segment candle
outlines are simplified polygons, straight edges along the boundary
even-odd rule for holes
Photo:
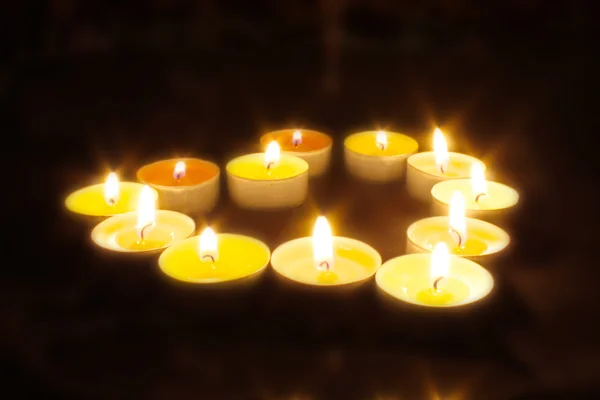
[[[78,190],[68,195],[65,201],[65,205],[68,210],[77,214],[95,217],[106,217],[133,211],[136,209],[144,185],[132,182],[120,182],[115,172],[111,172],[106,179],[106,183],[92,185]],[[152,194],[156,199],[158,194],[152,190]]]
[[[418,143],[413,138],[399,133],[382,131],[367,131],[351,135],[344,140],[344,156],[346,167],[350,174],[359,179],[371,182],[387,182],[403,178],[406,168],[406,160],[418,150]]]
[[[381,258],[377,251],[365,243],[349,238],[333,236],[327,220],[323,217],[318,217],[315,226],[313,236],[292,240],[281,245],[273,252],[271,259],[271,265],[278,274],[292,281],[308,285],[319,286],[336,286],[352,284],[364,281],[373,276],[381,264]]]
[[[431,193],[434,200],[432,204],[433,213],[447,215],[451,197],[454,192],[458,191],[464,196],[465,200],[466,212],[468,216],[481,219],[499,221],[505,219],[518,202],[519,196],[517,192],[512,188],[501,183],[486,181],[485,176],[485,166],[481,163],[473,163],[471,171],[471,179],[459,179],[440,182],[434,186]]]
[[[453,194],[450,206],[449,216],[430,217],[418,221],[409,226],[407,233],[407,242],[406,247],[407,253],[431,252],[436,244],[440,242],[445,243],[453,254],[479,261],[483,263],[492,261],[496,255],[507,247],[510,241],[509,235],[502,229],[490,223],[476,219],[465,217],[465,201],[461,193],[457,191]]]
[[[401,256],[390,260],[383,264],[376,275],[376,283],[383,292],[399,300],[416,305],[431,307],[452,307],[461,306],[479,301],[490,293],[494,285],[494,281],[490,273],[480,265],[470,260],[449,254],[448,249],[444,243],[438,243],[431,254],[413,254]]]
[[[332,144],[333,142],[330,136],[320,132],[311,130],[286,129],[268,133],[263,135],[260,140],[261,145],[266,146],[273,141],[277,141],[282,151],[286,153],[294,155],[306,161],[309,166],[309,176],[316,177],[324,174],[328,169],[330,164]]]
[[[177,280],[190,283],[205,284],[222,283],[249,277],[260,272],[268,265],[270,257],[270,250],[265,244],[258,240],[247,236],[232,234],[216,234],[211,228],[206,228],[200,236],[195,236],[184,240],[166,249],[159,258],[159,268],[167,275]]]
[[[234,202],[240,207],[250,209],[275,209],[295,207],[303,203],[307,195],[308,189],[308,173],[309,165],[305,160],[290,154],[281,154],[279,144],[273,140],[267,147],[266,152],[246,155],[231,160],[226,167],[229,193]]]
[[[212,210],[218,201],[219,193],[219,183],[220,171],[217,165],[209,161],[193,158],[183,158],[158,161],[141,167],[137,172],[138,180],[156,189],[160,196],[161,208],[194,215],[203,214]]]
[[[144,186],[140,195],[137,211],[113,216],[101,222],[92,230],[91,237],[94,243],[101,247],[112,251],[126,253],[137,253],[150,252],[162,249],[192,234],[195,228],[194,222],[190,217],[177,212],[166,210],[156,210],[155,198],[152,189],[148,186]]]
[[[437,127],[434,133],[434,151],[417,153],[408,158],[407,183],[407,189],[412,198],[422,201],[429,202],[431,198],[431,190],[434,185],[439,182],[453,179],[464,178],[469,178],[471,166],[474,162],[480,162],[478,159],[464,154],[448,152],[446,140],[441,130]]]

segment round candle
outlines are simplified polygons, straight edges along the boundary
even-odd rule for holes
[[[437,127],[434,133],[434,152],[424,152],[415,154],[408,158],[407,162],[408,166],[407,175],[407,189],[411,197],[421,201],[428,202],[431,200],[431,191],[433,186],[439,182],[453,179],[466,178],[470,177],[471,167],[474,162],[480,162],[477,158],[460,153],[448,152],[446,141],[444,135]]]
[[[431,254],[413,254],[401,256],[390,260],[383,264],[376,275],[376,283],[381,290],[394,298],[411,304],[429,307],[452,307],[461,306],[479,301],[490,293],[494,285],[494,281],[490,273],[480,265],[470,260],[449,254],[445,244],[440,243]]]
[[[195,223],[189,216],[173,211],[155,209],[155,201],[150,187],[144,186],[141,194],[137,211],[114,216],[103,221],[92,230],[91,237],[94,243],[101,247],[111,251],[127,253],[140,253],[156,251],[167,247],[174,243],[187,237],[192,234],[195,228]]]
[[[232,199],[240,207],[250,209],[273,209],[293,207],[303,204],[308,192],[308,163],[301,158],[288,154],[281,154],[279,144],[274,141],[269,144],[265,153],[250,154],[233,159],[226,165],[229,192]]]
[[[476,218],[491,220],[501,220],[505,218],[518,202],[519,198],[517,191],[510,187],[501,183],[485,181],[485,167],[479,163],[474,163],[472,167],[471,179],[459,179],[441,182],[434,186],[431,193],[434,199],[432,206],[434,214],[447,214],[452,194],[458,190],[464,196],[465,200],[466,215]]]
[[[190,283],[203,284],[222,283],[249,277],[260,272],[268,265],[270,257],[270,250],[265,244],[258,240],[247,236],[232,234],[216,234],[208,227],[200,236],[195,236],[182,241],[164,251],[159,258],[159,267],[167,275],[177,280]]]
[[[110,173],[107,178],[105,183],[89,186],[78,190],[68,195],[65,201],[65,205],[68,210],[74,213],[94,217],[106,217],[133,211],[136,209],[144,185],[132,182],[120,182],[115,173]],[[152,194],[155,199],[159,196],[153,189]]]
[[[183,158],[158,161],[144,166],[138,170],[137,175],[139,181],[149,185],[158,191],[162,208],[190,214],[201,214],[211,211],[215,206],[218,200],[220,171],[218,166],[211,162],[194,158]]]
[[[281,245],[273,252],[271,259],[271,265],[278,274],[292,281],[308,285],[319,286],[339,286],[362,282],[373,276],[381,264],[381,257],[375,249],[360,241],[348,238],[332,236],[327,220],[323,217],[318,217],[313,236],[292,240]]]
[[[510,237],[504,230],[490,223],[472,218],[464,218],[464,200],[459,192],[455,192],[451,203],[449,216],[431,217],[420,220],[410,225],[407,231],[407,253],[430,252],[438,242],[444,242],[453,254],[483,262],[493,260],[493,256],[505,249],[510,242]]]
[[[406,160],[419,149],[417,141],[410,137],[399,133],[382,131],[367,131],[351,135],[344,140],[344,158],[346,167],[350,174],[359,179],[372,182],[387,182],[403,178],[406,168]]]
[[[315,177],[324,174],[328,169],[330,164],[332,144],[333,142],[330,136],[320,132],[311,130],[287,129],[270,132],[265,134],[260,138],[261,145],[265,147],[272,141],[277,141],[282,151],[286,153],[294,155],[306,161],[309,166],[309,175]]]

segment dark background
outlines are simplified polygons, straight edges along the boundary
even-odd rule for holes
[[[0,284],[0,343],[3,389],[11,398],[286,399],[571,399],[592,397],[600,376],[598,261],[597,170],[594,49],[592,7],[584,1],[340,1],[54,1],[3,2],[1,91],[6,118],[3,146],[6,156],[4,275]],[[324,130],[337,140],[332,174],[312,183],[310,201],[299,209],[275,213],[249,213],[231,205],[224,189],[221,204],[210,215],[196,219],[199,228],[208,222],[219,230],[249,234],[261,238],[273,249],[285,240],[309,234],[316,214],[328,215],[336,233],[368,241],[387,259],[403,253],[406,226],[427,214],[428,208],[409,200],[402,185],[371,186],[354,182],[344,174],[340,150],[342,137],[356,130],[382,128],[413,134],[425,150],[430,149],[431,131],[439,124],[451,137],[451,148],[483,158],[495,179],[514,185],[522,194],[519,217],[511,228],[512,252],[493,271],[497,286],[494,295],[475,308],[438,314],[409,308],[398,310],[379,300],[372,281],[353,293],[311,294],[283,284],[268,270],[255,286],[212,291],[177,286],[156,272],[155,260],[122,260],[100,254],[88,243],[89,227],[66,214],[61,204],[69,191],[101,179],[109,169],[118,169],[122,177],[133,179],[140,164],[160,158],[189,155],[207,157],[223,164],[233,156],[257,149],[258,136],[267,130],[293,126]]]

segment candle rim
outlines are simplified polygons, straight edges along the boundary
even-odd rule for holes
[[[288,128],[286,129],[281,129],[267,132],[261,135],[259,141],[261,145],[266,146],[270,141],[265,140],[270,138],[271,134],[273,136],[279,135],[290,132],[300,131],[304,135],[305,132],[323,137],[328,141],[327,145],[319,149],[306,151],[281,150],[281,154],[286,153],[295,155],[310,154],[325,152],[331,149],[333,145],[333,138],[329,135],[323,132],[310,129],[296,128]],[[275,137],[271,139],[277,140]]]
[[[472,203],[466,201],[466,211],[474,211],[490,213],[499,212],[507,210],[515,207],[519,204],[520,198],[519,192],[511,186],[501,183],[493,181],[485,180],[488,185],[488,192],[491,185],[505,189],[508,189],[515,197],[514,203],[507,205],[503,207],[496,207],[487,209],[471,208],[467,207]],[[435,187],[441,187],[445,185],[450,185],[450,183],[460,183],[467,182],[470,186],[471,180],[470,178],[457,178],[455,179],[450,179],[436,183],[432,188],[431,192],[433,200],[443,205],[449,206],[449,201],[445,202],[434,194]]]
[[[98,183],[82,187],[73,191],[68,194],[63,203],[65,208],[70,212],[75,214],[93,217],[110,217],[125,214],[123,213],[94,213],[80,212],[73,209],[72,204],[78,196],[87,191],[91,191],[95,189],[100,189],[102,198],[103,200],[104,198],[103,190],[106,183]],[[131,187],[138,188],[140,193],[144,185],[144,183],[128,181],[119,181],[118,183],[120,192],[125,187]],[[155,189],[151,187],[153,193],[156,201],[158,198],[158,193]]]
[[[367,131],[362,131],[349,134],[344,140],[344,148],[359,156],[372,159],[373,158],[382,158],[389,159],[404,158],[408,158],[413,155],[418,154],[419,144],[417,140],[410,136],[406,134],[400,132],[392,131],[384,131],[386,135],[399,136],[412,142],[414,149],[413,151],[397,154],[392,155],[388,155],[366,154],[355,151],[348,146],[348,142],[354,137],[361,135],[368,135],[372,134],[376,137],[377,133],[382,130],[369,130]]]
[[[232,159],[226,164],[226,168],[227,174],[241,180],[257,182],[274,182],[285,181],[295,179],[303,175],[308,173],[309,169],[309,164],[302,158],[292,154],[288,152],[281,152],[279,162],[281,162],[285,158],[291,159],[295,162],[300,163],[302,171],[296,174],[289,177],[280,178],[274,179],[267,179],[249,178],[235,174],[231,172],[230,167],[234,162],[238,162],[242,159],[260,156],[260,157],[264,157],[264,152],[262,153],[252,153],[239,156]]]
[[[184,157],[182,158],[175,158],[163,159],[151,162],[144,165],[137,170],[136,177],[139,182],[161,190],[170,191],[179,191],[208,185],[220,178],[220,168],[218,164],[212,161],[193,157]],[[176,161],[174,162],[182,161],[186,163],[186,169],[187,167],[187,163],[193,161],[199,161],[203,163],[208,164],[216,168],[216,174],[210,178],[196,184],[188,185],[174,186],[157,184],[144,179],[142,177],[143,171],[162,163],[170,162],[171,161]]]
[[[418,152],[408,157],[407,161],[408,167],[413,168],[423,174],[425,174],[428,176],[439,178],[444,178],[447,180],[464,179],[470,176],[466,175],[463,177],[447,177],[443,175],[431,173],[424,170],[418,167],[413,164],[416,159],[432,155],[435,163],[435,151],[427,151],[425,152]],[[467,154],[448,151],[449,159],[450,161],[453,155],[455,156],[464,157],[470,159],[471,163],[475,161],[482,162],[478,158]]]

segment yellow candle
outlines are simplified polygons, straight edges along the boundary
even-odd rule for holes
[[[270,252],[267,246],[259,240],[247,236],[232,234],[216,234],[208,227],[200,236],[195,236],[182,241],[164,251],[159,258],[159,267],[167,275],[177,280],[190,283],[202,284],[223,283],[248,277],[257,274],[267,266],[270,258]]]
[[[278,274],[294,282],[317,286],[335,286],[346,285],[365,281],[375,273],[381,264],[381,258],[377,251],[367,244],[353,239],[333,236],[325,217],[319,217],[315,225],[313,236],[292,240],[281,245],[272,253],[271,265]]]
[[[298,206],[305,200],[308,189],[308,163],[301,158],[288,154],[281,154],[278,143],[274,141],[267,146],[265,153],[252,154],[239,157],[229,162],[226,166],[229,192],[235,203],[244,208],[257,209],[282,208]]]
[[[144,185],[132,182],[119,182],[117,175],[114,173],[110,173],[107,178],[105,183],[93,185],[78,190],[68,195],[65,201],[65,205],[68,210],[74,213],[88,216],[99,217],[105,217],[124,213],[132,211],[136,209]],[[155,199],[159,196],[156,191],[151,191]]]
[[[406,159],[418,150],[418,144],[413,138],[399,133],[384,131],[367,131],[349,135],[344,142],[344,158],[346,166],[351,175],[359,179],[374,182],[386,182],[399,179],[404,175],[406,164]]]
[[[494,282],[490,273],[478,264],[472,261],[449,254],[446,245],[440,242],[435,248],[432,254],[411,254],[392,259],[383,264],[376,275],[376,283],[383,292],[399,300],[412,304],[429,307],[453,307],[466,305],[480,300],[491,292]]]
[[[115,252],[132,253],[150,252],[162,249],[187,237],[193,233],[195,226],[194,221],[186,215],[172,211],[164,210],[156,210],[152,189],[145,185],[140,196],[137,211],[113,216],[103,221],[92,230],[91,238],[98,246]]]

